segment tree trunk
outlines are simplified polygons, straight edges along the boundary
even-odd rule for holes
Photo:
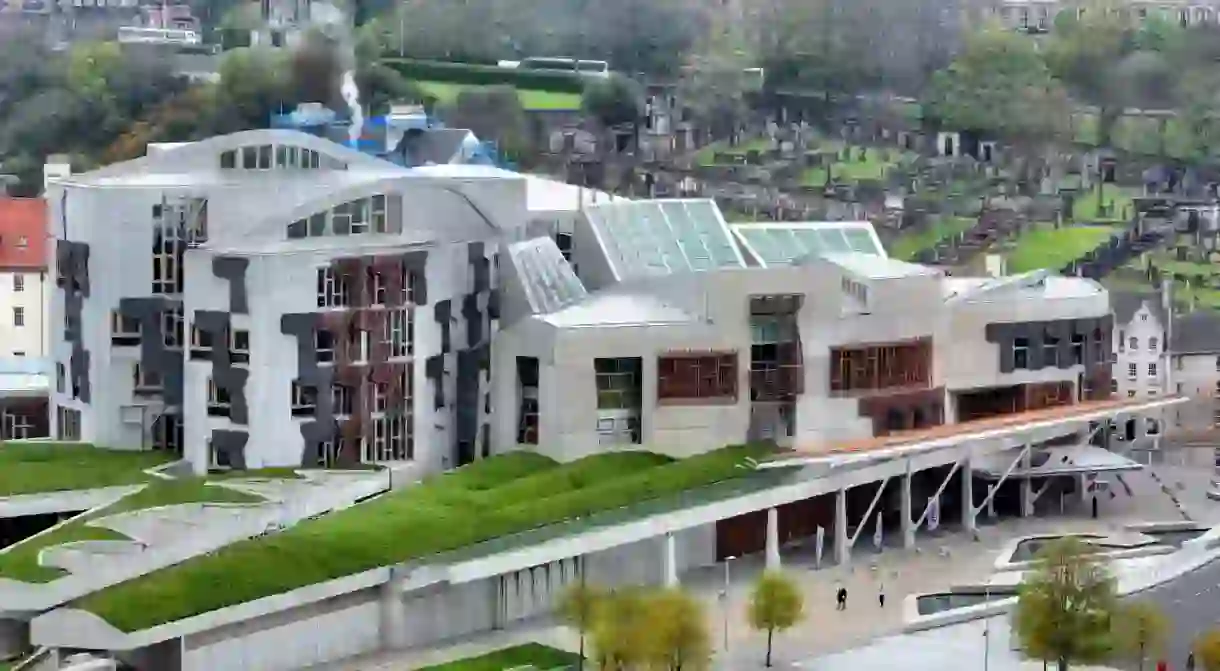
[[[585,653],[585,636],[582,630],[579,640],[579,650],[578,671],[584,671]]]
[[[772,666],[772,655],[773,629],[768,629],[767,636],[767,646],[766,651],[765,666],[769,668]]]
[[[1145,645],[1142,641],[1139,647],[1139,656],[1138,671],[1144,671],[1144,664],[1146,656]]]

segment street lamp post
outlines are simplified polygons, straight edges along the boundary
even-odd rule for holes
[[[984,640],[984,671],[989,671],[990,634],[990,613],[985,618],[985,626],[983,634]],[[989,606],[990,598],[990,583],[985,584],[985,606]]]
[[[722,604],[722,647],[727,652],[729,648],[729,592],[731,581],[730,565],[736,556],[726,556],[724,564],[724,584],[720,596]]]

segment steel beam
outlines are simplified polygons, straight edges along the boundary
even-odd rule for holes
[[[1029,453],[1031,448],[1031,443],[1026,443],[1021,450],[1015,459],[1011,462],[998,481],[994,483],[994,488],[990,488],[989,492],[982,503],[973,510],[976,515],[989,505],[1000,488],[1007,480],[1016,467],[1024,461]]]
[[[961,466],[964,460],[959,460],[953,464],[950,471],[934,493],[929,499],[917,521],[913,525],[913,529],[916,531],[921,528],[930,512],[935,501],[939,499],[947,487],[953,476]]]
[[[874,511],[884,492],[886,487],[893,476],[887,476],[881,483],[869,506],[855,532],[848,540],[848,549],[853,548],[860,535],[871,518]]]

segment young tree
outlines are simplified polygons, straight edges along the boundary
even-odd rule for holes
[[[704,671],[710,662],[711,648],[706,616],[702,604],[689,594],[679,589],[667,589],[649,595],[646,599],[647,621],[647,660],[654,669],[669,671]]]
[[[1114,579],[1106,568],[1079,539],[1068,537],[1052,543],[1040,554],[1036,567],[1021,584],[1014,620],[1014,628],[1022,651],[1031,658],[1057,663],[1059,671],[1067,671],[1070,664],[1103,662],[1112,653],[1110,623],[1117,606]]]
[[[1213,629],[1202,634],[1194,642],[1193,649],[1198,667],[1202,671],[1220,671],[1220,629]]]
[[[649,646],[648,594],[640,588],[629,588],[618,590],[613,590],[598,602],[595,613],[592,637],[599,669],[610,671],[628,671],[647,661]]]
[[[767,632],[767,644],[765,666],[770,668],[772,664],[773,635],[777,631],[783,632],[794,625],[804,617],[803,606],[803,596],[794,580],[786,574],[779,572],[767,571],[760,576],[754,587],[748,607],[748,618],[753,629]]]
[[[745,41],[739,33],[724,25],[713,25],[706,37],[689,57],[678,84],[679,98],[702,122],[714,137],[736,138],[738,125],[749,110],[745,96],[752,91],[752,84],[746,70],[755,64]]]
[[[557,610],[560,617],[567,625],[578,632],[580,637],[579,648],[580,661],[579,668],[583,671],[584,665],[586,636],[593,630],[599,605],[606,595],[604,591],[597,587],[591,586],[584,582],[582,577],[582,581],[569,587],[562,596],[559,602]]]
[[[1149,602],[1136,602],[1118,607],[1113,622],[1113,640],[1118,658],[1125,660],[1135,660],[1140,671],[1143,671],[1145,662],[1149,656],[1156,657],[1162,652],[1170,626],[1165,614],[1154,604]]]

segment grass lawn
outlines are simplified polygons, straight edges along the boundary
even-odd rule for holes
[[[851,160],[844,161],[839,160],[832,163],[830,176],[840,183],[852,183],[862,180],[883,180],[888,170],[901,164],[906,157],[903,153],[889,148],[889,160],[885,160],[883,154],[886,150],[871,147],[866,149],[866,161],[857,160],[857,147],[852,147]],[[820,187],[826,185],[828,176],[826,167],[808,168],[802,173],[801,180],[802,185]],[[842,143],[828,143],[823,149],[842,151]]]
[[[773,145],[768,137],[759,137],[739,143],[736,147],[730,147],[728,141],[718,141],[705,146],[696,152],[696,164],[704,166],[711,166],[716,164],[714,155],[721,153],[737,156],[745,156],[750,150],[766,151]]]
[[[1055,229],[1051,224],[1040,224],[1017,240],[1015,248],[1008,254],[1008,268],[1010,273],[1020,273],[1043,268],[1058,269],[1094,249],[1114,233],[1114,228],[1107,226],[1078,226]]]
[[[479,656],[422,668],[416,671],[503,671],[520,667],[530,666],[541,671],[551,671],[557,669],[576,669],[580,659],[580,655],[536,643],[522,645],[507,648]]]
[[[754,471],[741,466],[746,457],[761,457],[773,451],[769,446],[731,446],[679,461],[644,452],[605,453],[562,465],[528,452],[495,457],[364,503],[295,525],[279,533],[232,544],[217,551],[91,594],[75,604],[123,630],[130,632],[360,572],[464,548],[480,542],[657,499],[669,499],[688,490],[749,475]]]
[[[577,93],[561,92],[527,89],[517,89],[518,96],[524,109],[528,111],[569,110],[580,110],[582,102],[582,96]],[[433,81],[420,81],[416,84],[428,94],[434,96],[442,103],[448,103],[456,100],[460,92],[467,89],[480,87],[470,85],[447,82]]]
[[[955,236],[969,229],[976,223],[976,219],[965,217],[945,217],[935,220],[931,225],[915,231],[901,233],[890,246],[890,255],[897,259],[910,261],[920,252],[932,248],[942,240]]]
[[[0,577],[31,583],[46,583],[62,577],[68,573],[58,568],[42,566],[38,562],[38,555],[42,549],[72,542],[102,540],[127,540],[127,537],[113,530],[86,525],[87,520],[120,513],[170,505],[205,502],[220,503],[258,503],[261,498],[226,488],[206,485],[207,480],[203,478],[186,478],[174,480],[153,480],[147,487],[89,515],[82,515],[49,532],[21,543],[0,554]]]
[[[1088,191],[1080,193],[1074,200],[1072,208],[1072,217],[1075,221],[1089,223],[1102,221],[1125,222],[1124,211],[1128,216],[1134,212],[1132,195],[1134,191],[1112,184],[1102,184],[1102,200],[1110,213],[1106,216],[1098,216],[1098,201],[1096,187]]]
[[[174,460],[171,456],[164,453],[147,451],[116,451],[100,449],[88,444],[40,442],[36,443],[11,443],[0,443],[0,496],[90,489],[143,483],[150,479],[144,470]]]

